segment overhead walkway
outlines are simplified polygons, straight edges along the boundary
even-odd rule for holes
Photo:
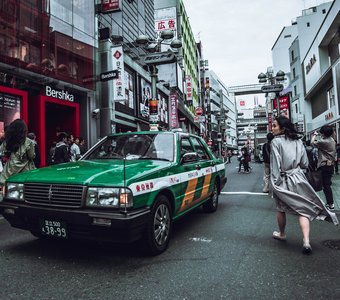
[[[243,85],[235,86],[228,87],[229,92],[236,94],[235,95],[235,96],[242,95],[253,94],[257,94],[264,93],[261,91],[261,87],[264,85],[262,84],[251,84],[247,85]]]

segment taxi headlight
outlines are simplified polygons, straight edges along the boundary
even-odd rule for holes
[[[123,188],[114,188],[94,187],[90,187],[87,192],[86,201],[87,206],[107,207],[120,208],[128,208],[133,206],[132,198],[132,194],[130,190]]]
[[[4,197],[8,199],[19,200],[23,200],[24,198],[24,186],[23,184],[13,183],[6,183],[5,188]]]

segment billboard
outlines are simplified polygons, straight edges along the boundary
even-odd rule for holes
[[[289,95],[279,96],[279,107],[280,115],[287,116],[285,117],[290,118],[290,106]],[[273,103],[273,109],[276,110],[277,110],[277,99],[275,98],[276,99],[272,99]]]
[[[101,0],[101,12],[104,13],[109,13],[121,10],[121,0]]]

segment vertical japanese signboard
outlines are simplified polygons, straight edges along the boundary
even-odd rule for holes
[[[177,96],[177,92],[175,91],[171,91],[170,96],[170,129],[178,128],[178,109]]]
[[[124,72],[124,68],[123,51],[122,46],[116,46],[118,47],[113,47],[111,48],[112,54],[112,61],[113,63],[112,70],[118,70],[118,78],[113,80],[114,97],[114,101],[124,101],[125,99],[125,85],[124,78],[125,80]]]
[[[188,106],[192,106],[192,99],[193,101],[192,94],[192,86],[191,77],[190,75],[186,75],[186,96],[187,104]]]

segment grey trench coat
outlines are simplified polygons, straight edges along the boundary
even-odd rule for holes
[[[311,221],[315,219],[324,220],[338,225],[338,220],[335,214],[327,209],[322,201],[308,182],[302,170],[308,168],[308,158],[303,144],[301,140],[291,140],[282,135],[275,137],[271,143],[271,156],[270,160],[271,172],[271,180],[273,197],[276,201],[278,211],[304,216]]]

